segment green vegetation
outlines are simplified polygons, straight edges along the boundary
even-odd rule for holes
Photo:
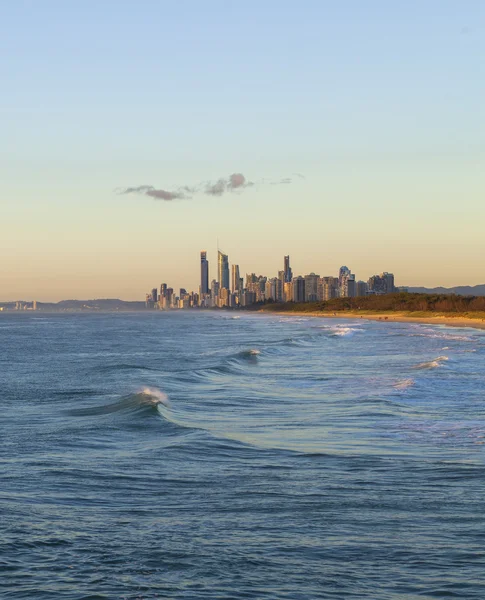
[[[456,295],[408,293],[401,292],[392,294],[351,298],[335,298],[327,301],[308,303],[273,303],[264,305],[261,310],[279,312],[283,311],[294,312],[359,312],[359,314],[387,312],[414,313],[409,316],[428,316],[432,313],[437,316],[438,314],[474,318],[485,318],[485,297],[475,296],[460,296]]]

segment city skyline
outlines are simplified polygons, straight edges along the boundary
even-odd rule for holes
[[[231,262],[229,255],[216,248],[212,254],[206,250],[198,250],[199,264],[198,275],[191,277],[188,284],[176,270],[174,278],[159,276],[160,281],[166,281],[165,287],[171,287],[175,297],[180,289],[184,289],[189,293],[198,293],[202,288],[203,280],[207,282],[207,293],[212,292],[214,280],[219,287],[222,268],[224,275],[225,287],[231,292],[235,291],[235,281],[239,279],[241,291],[245,286],[247,274],[253,274],[271,279],[280,278],[283,286],[294,278],[315,275],[316,271],[320,277],[335,277],[340,286],[342,282],[342,275],[348,272],[352,276],[351,283],[358,290],[358,284],[367,281],[375,275],[395,272],[382,270],[382,264],[372,271],[364,271],[361,279],[356,279],[357,268],[353,271],[346,266],[338,266],[334,259],[331,268],[325,267],[331,261],[327,258],[321,261],[321,265],[312,270],[305,268],[297,256],[298,271],[290,265],[290,255],[285,254],[280,260],[280,265],[275,264],[267,271],[252,264],[247,268],[241,268],[239,261]],[[15,302],[31,302],[34,297],[36,301],[45,302],[56,302],[66,300],[98,299],[107,298],[117,298],[121,300],[137,302],[144,298],[139,288],[133,296],[125,297],[114,290],[112,294],[106,296],[86,295],[77,297],[64,295],[55,298],[47,297],[30,293],[15,297],[0,297],[0,303]],[[406,283],[398,272],[396,288],[403,288],[424,287],[431,288],[444,286],[422,285],[415,285]],[[175,261],[164,262],[168,273],[173,273],[174,264],[185,270],[189,266]],[[144,289],[155,290],[149,285],[154,283],[153,274]],[[482,280],[475,283],[465,282],[464,286],[483,285]],[[196,273],[197,258],[190,266],[192,271]]]
[[[230,265],[229,256],[218,249],[217,254],[216,277],[210,280],[210,264],[206,250],[200,251],[201,270],[198,289],[179,288],[178,296],[176,289],[165,282],[161,283],[159,293],[157,286],[145,295],[145,304],[147,308],[166,310],[170,309],[244,307],[259,303],[272,302],[294,302],[299,303],[324,301],[336,298],[352,298],[362,296],[388,294],[398,291],[407,291],[406,287],[396,287],[393,273],[383,272],[371,276],[366,280],[359,280],[347,266],[341,266],[337,275],[321,275],[314,272],[293,276],[289,254],[283,256],[283,269],[277,271],[277,276],[247,272],[245,278],[240,277],[239,265],[235,263]]]

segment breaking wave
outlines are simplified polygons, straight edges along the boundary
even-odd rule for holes
[[[241,352],[237,355],[238,357],[243,358],[248,358],[255,357],[261,354],[261,351],[257,349],[249,349]]]
[[[106,405],[82,408],[78,409],[72,409],[66,412],[72,416],[90,416],[103,415],[121,412],[137,412],[141,410],[152,409],[161,404],[167,407],[171,406],[170,405],[167,395],[155,388],[147,387],[136,393],[128,395],[121,398],[115,402]]]
[[[350,327],[346,326],[337,326],[331,329],[333,333],[331,334],[334,336],[344,337],[348,337],[353,336],[356,332],[360,332],[364,331],[363,329]]]
[[[425,362],[424,362],[414,366],[415,369],[430,369],[434,368],[441,367],[443,363],[444,362],[449,360],[447,356],[440,356],[431,361]]]

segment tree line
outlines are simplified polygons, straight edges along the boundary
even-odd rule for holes
[[[290,302],[282,303],[267,303],[263,310],[280,311],[314,312],[323,311],[327,312],[352,311],[381,311],[410,312],[440,312],[452,313],[485,312],[485,296],[462,296],[450,294],[427,294],[401,292],[397,293],[350,298],[335,298],[321,302],[299,303]]]

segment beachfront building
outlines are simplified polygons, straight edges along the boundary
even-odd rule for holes
[[[218,250],[218,280],[220,289],[230,289],[229,274],[229,267],[228,256],[222,252]]]
[[[281,283],[280,279],[275,277],[275,278],[268,279],[265,285],[265,300],[271,300],[275,302],[281,302],[282,294],[281,287]]]
[[[205,295],[209,293],[209,263],[207,259],[207,251],[200,251],[201,267],[201,275],[200,294]]]
[[[320,276],[314,273],[305,276],[305,302],[316,302],[318,299],[318,287]]]
[[[361,297],[366,295],[368,291],[368,283],[360,280],[356,282],[356,295],[357,297]]]
[[[394,276],[392,273],[384,272],[379,275],[375,275],[369,278],[368,283],[368,294],[375,294],[379,295],[392,293],[396,290],[394,283]]]
[[[350,269],[346,266],[342,266],[339,271],[339,276],[338,280],[339,284],[339,297],[355,297],[356,293],[355,279],[355,275],[351,273]]]
[[[293,283],[291,282],[285,282],[284,286],[283,295],[283,301],[288,302],[292,301],[293,299]]]
[[[292,270],[290,266],[290,256],[288,255],[289,256],[284,256],[284,280],[287,284],[288,283],[292,281]]]
[[[279,293],[278,301],[280,302],[284,302],[285,300],[285,291],[284,293],[285,285],[285,272],[283,271],[279,271],[278,273],[279,287],[278,289]]]
[[[242,288],[241,286],[241,282],[239,269],[239,265],[233,264],[231,268],[231,289],[233,293],[235,293],[240,292]]]
[[[305,302],[305,278],[299,276],[292,279],[293,289],[293,302]]]
[[[255,298],[255,302],[261,302],[265,300],[265,289],[267,278],[261,275],[257,276],[253,273],[246,276],[246,290],[250,293],[254,294]]]

